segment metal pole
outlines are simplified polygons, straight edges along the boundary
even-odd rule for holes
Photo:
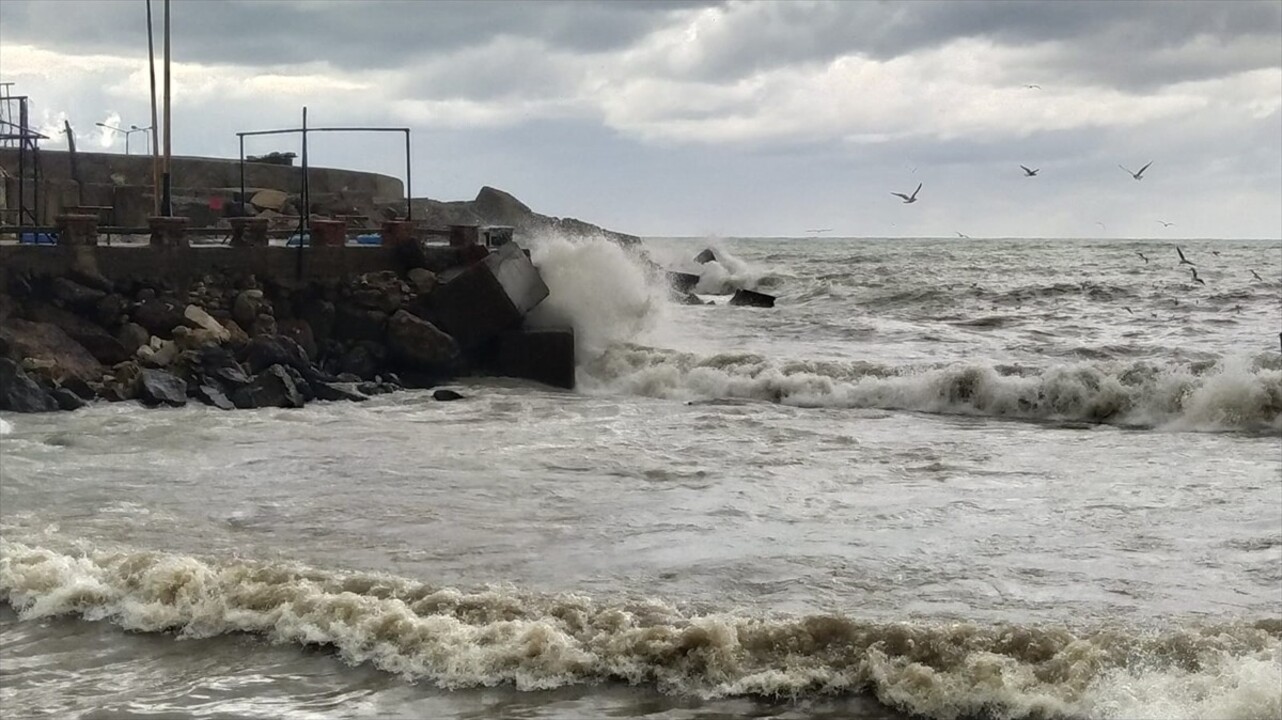
[[[164,155],[162,199],[162,214],[167,217],[172,216],[171,173],[171,45],[170,22],[170,0],[164,0]]]
[[[247,208],[246,188],[245,168],[244,135],[238,135],[240,150],[239,164],[240,184],[240,192],[241,212]]]
[[[304,234],[304,229],[307,228],[310,215],[310,206],[308,180],[308,154],[307,131],[307,109],[305,105],[302,110],[301,143],[301,155],[302,173],[300,194],[303,207],[299,209],[300,225],[298,250],[296,256],[296,269],[297,277],[301,279],[303,275],[304,238],[307,237],[308,241],[313,243],[316,239]]]
[[[161,182],[160,178],[159,143],[155,141],[154,135],[158,126],[156,82],[152,15],[151,8],[151,0],[147,0],[146,6],[147,12],[147,25],[149,60],[152,139],[151,145],[153,180],[153,214],[159,214],[161,193],[160,188]]]
[[[413,196],[412,191],[410,130],[406,128],[405,133],[406,159],[406,192],[407,208],[406,221],[412,221],[412,204]]]

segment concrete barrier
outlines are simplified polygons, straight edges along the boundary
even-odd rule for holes
[[[438,278],[440,283],[432,298],[432,309],[446,331],[453,335],[465,351],[479,347],[483,343],[519,325],[524,315],[545,299],[549,292],[539,273],[518,245],[510,243],[497,249],[479,262],[441,274]]]

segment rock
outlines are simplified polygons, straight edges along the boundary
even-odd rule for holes
[[[376,310],[389,314],[394,313],[404,302],[405,289],[401,280],[394,271],[378,271],[364,274],[355,279],[351,293],[350,302],[354,307],[370,310]]]
[[[205,330],[215,338],[216,342],[222,343],[230,340],[230,333],[226,328],[203,309],[195,305],[188,305],[184,310],[184,317],[191,328]]]
[[[337,305],[334,326],[334,336],[342,340],[368,340],[378,342],[383,342],[388,314],[381,311],[357,308],[344,304]]]
[[[674,293],[673,298],[678,304],[689,305],[703,305],[708,304],[693,293]]]
[[[278,326],[275,318],[271,315],[263,313],[259,315],[256,319],[250,330],[250,338],[262,336],[273,336],[278,334]]]
[[[456,363],[460,356],[460,350],[455,340],[432,324],[401,309],[389,319],[387,328],[388,346],[394,359],[400,364],[415,370],[436,370],[450,367]]]
[[[197,351],[197,362],[202,374],[214,380],[221,385],[235,389],[250,383],[251,378],[236,361],[230,351],[225,348],[216,346],[208,346]]]
[[[378,370],[381,362],[370,343],[358,343],[345,353],[339,365],[340,377],[344,375],[354,376],[360,379],[372,378]]]
[[[8,358],[0,358],[0,410],[25,413],[54,411],[60,408],[58,402],[41,388],[38,383],[29,377],[19,364]]]
[[[65,277],[58,277],[53,280],[51,287],[53,297],[63,306],[83,312],[93,312],[100,301],[108,294],[104,291],[84,286]]]
[[[228,319],[221,322],[229,333],[229,344],[234,347],[241,347],[247,344],[250,339],[249,335],[242,329],[240,325],[233,320]]]
[[[139,376],[138,399],[145,405],[150,406],[167,405],[173,407],[185,406],[187,399],[187,385],[183,380],[165,371],[153,369],[142,369]]]
[[[111,293],[115,290],[113,283],[96,270],[89,270],[83,267],[72,267],[69,271],[68,275],[71,280],[86,287],[106,293]]]
[[[88,404],[73,391],[64,387],[56,387],[48,393],[54,400],[60,409],[67,411],[73,411],[84,407]]]
[[[293,382],[304,402],[314,400],[316,396],[314,390],[300,372],[294,368],[282,365]]]
[[[74,341],[82,346],[98,361],[109,365],[124,361],[131,356],[120,341],[95,324],[67,310],[46,304],[32,304],[28,311],[31,320],[56,325]]]
[[[51,379],[59,382],[69,377],[76,377],[86,381],[96,380],[103,375],[103,366],[83,347],[70,338],[67,334],[55,325],[10,318],[0,328],[0,343],[8,348],[8,356],[16,361],[28,358],[49,362],[52,366]]]
[[[438,389],[433,392],[433,399],[439,401],[451,401],[463,399],[465,397],[455,391],[446,389]]]
[[[117,338],[126,352],[131,357],[137,353],[138,349],[149,342],[150,336],[146,329],[136,323],[128,322],[122,326]]]
[[[137,302],[144,303],[156,299],[156,291],[151,288],[143,288],[138,291],[136,298]]]
[[[717,257],[714,251],[710,248],[706,248],[694,258],[694,262],[700,264],[707,264],[705,263],[716,261]]]
[[[106,399],[112,401],[119,401],[132,400],[138,396],[142,368],[134,361],[126,361],[113,367],[110,374],[103,377],[101,394]]]
[[[735,306],[746,306],[770,308],[774,306],[776,297],[754,291],[741,289],[735,292],[728,304]]]
[[[136,354],[137,360],[148,367],[157,368],[163,368],[169,366],[178,355],[181,350],[173,340],[164,340],[153,335],[148,344],[140,348]]]
[[[171,339],[173,328],[185,325],[185,318],[183,308],[173,300],[162,298],[145,301],[135,307],[132,313],[132,320],[143,327],[151,334],[166,339]]]
[[[271,305],[264,298],[262,290],[256,289],[249,289],[241,292],[236,296],[232,306],[232,318],[241,328],[251,328],[259,316],[271,311]]]
[[[220,334],[205,328],[193,329],[185,327],[175,328],[174,341],[181,351],[198,350],[203,347],[221,344],[221,339],[229,336],[225,330]]]
[[[311,329],[314,341],[318,347],[322,347],[334,336],[335,310],[334,303],[327,300],[318,299],[304,305],[301,318]]]
[[[301,347],[289,337],[276,335],[255,337],[248,344],[246,352],[246,363],[251,373],[258,374],[275,365],[282,365],[293,368],[306,378],[312,371],[308,357]]]
[[[294,340],[304,352],[309,359],[314,360],[318,357],[318,347],[311,326],[304,320],[296,318],[278,321],[279,334]]]
[[[357,390],[357,383],[339,382],[329,383],[320,381],[311,383],[317,399],[327,401],[363,401],[368,399],[367,395],[363,394]]]
[[[435,273],[423,268],[413,268],[408,271],[407,276],[416,293],[420,295],[430,295],[437,285],[437,277]]]
[[[236,406],[225,393],[222,388],[211,382],[206,382],[195,387],[195,397],[206,404],[216,407],[223,410],[233,410]]]
[[[294,408],[302,407],[304,403],[303,398],[286,369],[279,365],[274,365],[254,377],[250,384],[233,391],[231,398],[237,408],[245,409],[267,407]]]
[[[127,304],[125,298],[118,294],[113,293],[105,296],[98,302],[95,309],[94,320],[100,325],[107,328],[114,328],[122,323],[122,318],[126,317]]]
[[[534,213],[531,209],[507,192],[488,186],[483,186],[479,192],[472,204],[473,210],[489,224],[520,226],[526,224]]]
[[[384,394],[389,391],[379,383],[372,381],[364,381],[359,383],[355,386],[358,391],[370,396],[375,395]]]
[[[282,191],[274,189],[263,189],[254,194],[250,199],[250,203],[256,208],[260,210],[270,210],[278,212],[282,211],[288,199],[288,195]]]
[[[462,349],[471,350],[504,331],[519,326],[524,315],[546,298],[549,292],[541,277],[521,248],[512,242],[500,247],[482,261],[442,275],[440,284],[431,296],[434,316],[442,322],[441,328],[450,334]]]
[[[93,400],[97,394],[93,385],[79,378],[73,377],[69,377],[64,380],[60,386],[74,393],[81,399],[87,401]]]

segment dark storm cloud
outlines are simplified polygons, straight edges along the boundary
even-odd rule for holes
[[[602,3],[559,0],[532,2],[469,2],[454,0],[423,2],[371,0],[221,0],[174,0],[170,8],[176,56],[185,61],[261,66],[323,60],[343,69],[399,67],[414,58],[482,44],[498,36],[539,38],[550,46],[576,52],[599,52],[626,46],[667,21],[669,13],[708,4],[699,2],[628,0]],[[146,6],[144,0],[90,0],[86,1],[6,0],[0,3],[0,37],[6,42],[32,44],[68,53],[141,54],[146,52]],[[152,1],[155,28],[159,33],[163,2]]]

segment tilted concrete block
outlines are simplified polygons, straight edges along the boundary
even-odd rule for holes
[[[549,292],[538,271],[518,245],[509,243],[495,250],[479,262],[441,274],[438,278],[440,284],[431,297],[432,313],[446,331],[454,337],[465,350],[476,347],[506,330],[517,327],[524,316],[547,297]]]

